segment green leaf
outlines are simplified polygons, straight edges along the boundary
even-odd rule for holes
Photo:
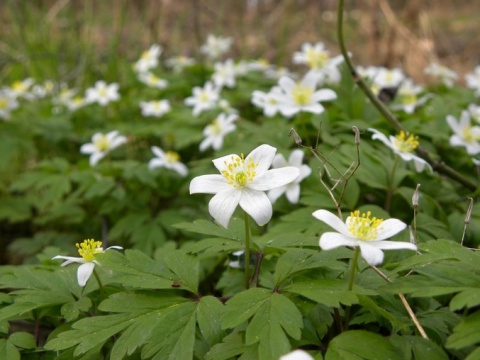
[[[84,194],[83,196],[87,199],[91,199],[96,197],[100,197],[106,195],[114,188],[116,184],[114,178],[112,177],[101,177],[96,179],[96,182],[93,183]]]
[[[273,293],[268,301],[265,301],[261,307],[256,312],[248,326],[246,332],[246,345],[251,345],[258,342],[259,346],[258,350],[260,359],[268,359],[277,360],[281,355],[290,351],[291,347],[286,334],[297,340],[301,338],[301,329],[303,325],[302,315],[296,306],[288,298],[281,294]]]
[[[472,346],[480,342],[480,331],[477,330],[480,329],[480,311],[478,311],[470,315],[465,318],[453,329],[453,333],[449,337],[445,345],[447,348],[454,349],[461,349],[470,346]]]
[[[75,320],[79,317],[81,311],[85,312],[89,310],[92,305],[90,298],[86,297],[82,297],[81,299],[64,304],[61,308],[61,312],[62,316],[64,316],[66,321],[69,322]]]
[[[222,322],[222,328],[227,329],[236,327],[247,320],[254,315],[257,310],[269,299],[272,293],[270,290],[259,288],[252,288],[237,294],[227,301]]]
[[[388,340],[377,334],[362,330],[353,330],[344,332],[337,336],[330,342],[325,356],[325,360],[357,360],[361,359],[370,360],[394,360],[401,359],[397,351]]]
[[[195,294],[199,293],[198,292],[199,274],[199,263],[197,258],[186,254],[180,250],[174,250],[165,254],[164,255],[164,260],[168,268],[172,273],[176,275],[174,280],[180,284],[184,288]]]
[[[455,311],[459,310],[465,307],[468,308],[472,308],[480,304],[480,288],[473,288],[461,292],[455,295],[450,302],[449,306],[450,310]]]
[[[14,345],[21,348],[26,349],[32,349],[36,348],[36,344],[34,336],[32,334],[25,332],[15,332],[9,336],[8,341],[10,342]]]
[[[8,341],[4,339],[0,339],[0,359],[16,360],[20,360],[20,354],[16,347],[9,341]]]
[[[441,347],[431,340],[422,338],[418,336],[405,335],[401,336],[393,334],[390,338],[390,342],[398,349],[399,353],[404,354],[403,359],[407,360],[414,359],[412,360],[419,359],[446,360],[448,360],[448,356]]]
[[[226,333],[221,326],[221,318],[222,320],[224,306],[219,300],[212,296],[203,296],[198,304],[196,313],[198,325],[203,336],[210,346],[220,342]]]
[[[244,340],[243,333],[239,332],[233,332],[225,337],[222,342],[217,344],[213,346],[209,352],[205,356],[205,360],[225,360],[235,358],[239,355],[245,353],[248,349],[254,346],[246,346]]]
[[[396,314],[392,314],[385,309],[378,305],[372,298],[362,295],[358,295],[359,300],[361,305],[366,309],[386,319],[391,323],[394,328],[399,329],[403,331],[408,331],[409,325],[401,321]]]
[[[244,236],[243,232],[233,231],[234,227],[230,226],[230,229],[227,229],[214,223],[210,221],[204,220],[197,220],[192,223],[182,223],[174,224],[173,227],[184,230],[199,234],[215,236],[221,238],[230,239],[239,241],[243,241]],[[235,224],[233,220],[231,225]]]
[[[31,215],[31,206],[28,200],[24,198],[16,197],[12,197],[10,198],[3,198],[0,202],[0,220],[6,220],[12,223],[24,221],[28,219]]]

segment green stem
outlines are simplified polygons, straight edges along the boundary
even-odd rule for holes
[[[249,290],[250,282],[249,272],[250,264],[250,231],[249,218],[248,214],[244,211],[245,234],[245,266],[245,288]]]
[[[355,271],[357,266],[358,259],[360,251],[360,249],[357,245],[357,247],[355,247],[355,251],[350,263],[350,271],[349,278],[348,289],[350,292],[353,288],[354,279],[355,275]]]
[[[395,158],[391,172],[389,176],[388,183],[388,190],[386,196],[384,208],[388,213],[390,211],[393,195],[394,195],[395,187],[394,183],[396,170],[398,166],[399,160],[398,156],[395,156]]]
[[[106,294],[102,283],[98,274],[96,270],[94,268],[93,273],[95,278],[98,284],[100,293],[102,298],[102,299],[106,299]]]

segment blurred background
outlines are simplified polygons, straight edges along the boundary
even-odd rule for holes
[[[119,60],[135,61],[141,52],[153,43],[160,43],[164,49],[164,57],[181,54],[199,57],[198,48],[210,33],[234,38],[234,46],[230,56],[236,58],[265,58],[274,64],[290,66],[292,52],[299,50],[303,42],[324,42],[333,56],[339,54],[336,33],[337,0],[112,0],[108,1],[80,0],[1,0],[0,5],[0,84],[32,75],[36,80],[49,79],[81,83],[87,70],[99,74],[108,71],[113,77]],[[426,82],[423,72],[424,67],[434,60],[458,72],[462,82],[464,73],[471,72],[475,66],[480,64],[480,0],[345,0],[345,10],[347,46],[356,65],[380,65],[388,67],[402,67],[406,73],[417,81]]]

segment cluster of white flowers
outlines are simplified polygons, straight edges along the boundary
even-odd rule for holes
[[[480,65],[476,66],[473,73],[466,74],[465,77],[467,87],[472,89],[475,90],[475,94],[476,96],[480,96]]]
[[[465,147],[468,154],[472,156],[480,154],[480,124],[475,116],[478,110],[477,106],[471,105],[468,110],[463,110],[458,121],[453,115],[447,115],[446,120],[453,133],[449,141],[451,146],[456,146]],[[472,117],[476,120],[477,125],[472,124]],[[478,165],[478,160],[474,159],[472,160]],[[475,115],[472,116],[472,110]]]
[[[448,87],[452,87],[458,79],[458,74],[454,71],[444,66],[434,62],[430,64],[424,69],[424,73],[431,76],[433,78]]]

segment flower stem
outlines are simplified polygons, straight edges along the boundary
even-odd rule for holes
[[[390,175],[389,174],[388,185],[387,183],[388,189],[385,201],[384,209],[388,212],[390,211],[392,200],[394,194],[395,188],[394,183],[395,179],[395,175],[399,160],[398,156],[395,156],[395,158]]]
[[[106,299],[106,294],[102,283],[98,274],[96,270],[94,268],[93,273],[94,275],[99,287],[99,289],[102,299]]]
[[[350,269],[349,280],[348,289],[350,292],[353,288],[354,279],[355,275],[355,271],[357,266],[358,259],[360,251],[360,248],[357,246],[355,249],[353,257],[351,260],[350,265]]]
[[[245,269],[245,288],[249,290],[250,282],[249,272],[250,264],[250,231],[249,218],[248,214],[244,211],[245,234],[245,265],[244,263]]]

